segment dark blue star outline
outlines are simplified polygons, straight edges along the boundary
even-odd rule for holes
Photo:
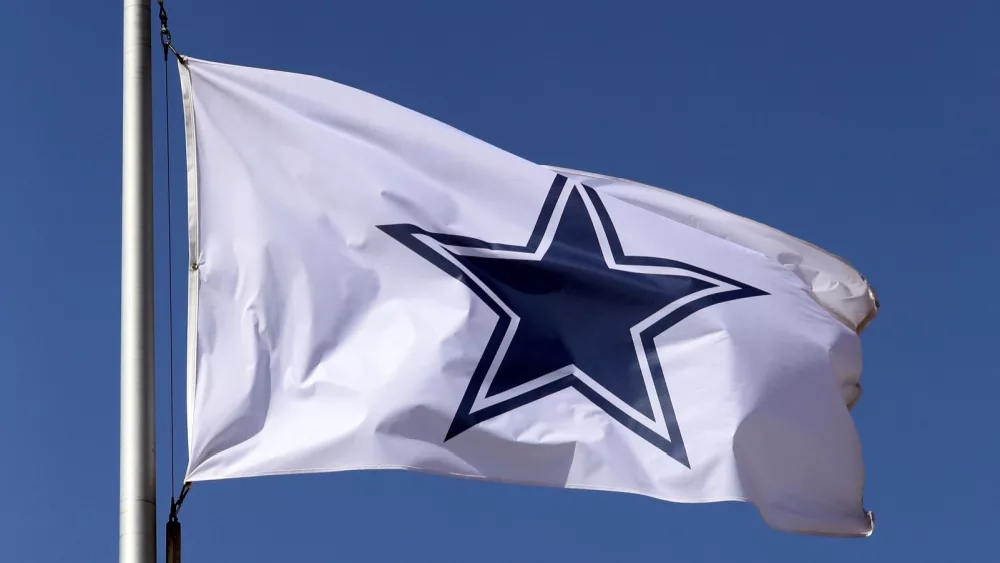
[[[724,302],[768,294],[746,284],[682,262],[662,258],[626,255],[609,215],[596,191],[585,184],[579,184],[596,211],[600,223],[593,226],[604,231],[614,264],[622,266],[650,266],[686,270],[731,285],[736,289],[714,293],[697,298],[675,309],[643,330],[639,335],[670,439],[666,438],[627,414],[572,373],[508,399],[473,412],[472,409],[513,319],[487,292],[456,264],[421,241],[418,237],[428,237],[446,247],[507,251],[534,255],[540,245],[564,190],[577,188],[566,186],[567,178],[559,173],[554,179],[527,243],[523,246],[492,243],[469,237],[429,232],[411,224],[379,225],[381,230],[449,275],[463,283],[498,315],[498,320],[470,380],[444,441],[449,440],[478,424],[567,388],[572,387],[620,423],[686,467],[691,467],[653,340],[672,326],[701,309]]]

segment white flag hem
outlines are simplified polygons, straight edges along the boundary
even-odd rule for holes
[[[197,341],[198,331],[199,285],[200,280],[198,266],[200,259],[199,240],[198,169],[197,143],[191,74],[185,61],[178,59],[185,129],[185,147],[187,167],[188,255],[188,282],[186,362],[186,408],[187,438],[190,458],[190,446],[193,442],[194,413],[197,365]],[[187,472],[192,471],[189,465]]]

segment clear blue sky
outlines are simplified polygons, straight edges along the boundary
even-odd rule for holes
[[[447,562],[746,561],[986,561],[995,558],[1000,496],[996,405],[1000,387],[996,360],[1000,193],[1000,2],[785,2],[467,1],[387,2],[167,0],[174,39],[181,51],[199,58],[315,74],[352,85],[416,109],[534,161],[627,177],[678,191],[780,228],[846,257],[872,280],[885,306],[865,336],[864,396],[854,412],[867,462],[866,504],[877,516],[876,534],[865,540],[834,540],[773,533],[746,504],[676,505],[628,495],[507,486],[395,472],[333,474],[210,483],[196,486],[183,510],[185,563],[229,561]],[[121,89],[121,2],[4,1],[0,4],[0,44],[4,69],[0,85],[0,320],[0,349],[4,382],[0,400],[0,541],[6,562],[117,561]],[[169,495],[166,263],[162,65],[155,54],[158,328],[159,514],[165,520]],[[175,189],[176,337],[183,343],[185,235],[183,127],[176,68],[170,63]],[[183,383],[178,379],[178,433],[183,436]],[[187,461],[182,437],[177,467],[178,479]]]

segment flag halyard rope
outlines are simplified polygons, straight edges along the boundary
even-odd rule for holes
[[[167,219],[168,289],[169,395],[170,409],[169,422],[171,493],[169,523],[178,523],[177,517],[180,507],[190,488],[190,483],[183,484],[179,497],[176,493],[175,453],[176,449],[175,428],[175,382],[173,300],[173,226],[171,204],[173,200],[171,175],[170,126],[170,101],[167,63],[172,52],[182,64],[186,60],[174,47],[168,25],[168,17],[163,0],[159,0],[160,41],[163,49],[164,73],[165,137]]]
[[[169,400],[170,480],[171,494],[169,515],[166,525],[166,563],[181,563],[181,525],[177,516],[181,506],[190,489],[190,483],[184,483],[178,497],[176,493],[175,454],[176,450],[175,427],[175,381],[173,303],[173,226],[171,206],[173,200],[171,175],[169,74],[167,69],[170,52],[183,64],[187,61],[174,47],[168,25],[168,18],[163,0],[159,0],[160,41],[163,50],[164,74],[165,137],[167,220],[168,329],[169,355]]]

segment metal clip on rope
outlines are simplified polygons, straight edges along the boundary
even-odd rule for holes
[[[164,60],[166,61],[170,52],[173,52],[178,59],[183,62],[184,58],[176,49],[173,45],[171,35],[168,26],[168,16],[164,6],[163,0],[158,0],[159,8],[160,32],[160,39],[164,55]]]
[[[177,499],[171,498],[171,504],[169,517],[166,526],[166,563],[180,563],[181,559],[181,525],[178,518],[178,513],[183,502],[190,488],[190,483],[185,483],[178,498]]]

